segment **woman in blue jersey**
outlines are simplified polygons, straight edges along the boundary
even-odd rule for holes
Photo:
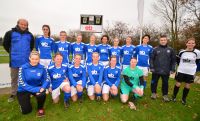
[[[175,102],[176,101],[176,97],[178,93],[180,86],[181,88],[181,83],[184,82],[185,84],[183,91],[182,98],[182,104],[185,105],[186,103],[186,99],[190,89],[191,85],[194,81],[194,79],[196,71],[197,65],[196,65],[200,60],[200,51],[196,49],[195,48],[196,43],[194,38],[191,38],[186,41],[186,49],[180,51],[177,57],[177,61],[179,65],[177,69],[176,76],[175,75],[176,82],[173,93],[172,100],[173,101]]]
[[[35,47],[38,52],[39,50],[40,56],[40,64],[46,67],[47,68],[50,63],[52,59],[52,56],[51,55],[53,51],[53,45],[54,39],[50,37],[51,33],[49,25],[44,25],[42,26],[43,34],[42,36],[38,36],[36,39]]]
[[[101,87],[102,83],[103,75],[104,66],[100,64],[99,63],[99,54],[96,52],[95,51],[92,55],[92,63],[87,66],[88,74],[89,78],[88,76],[87,88],[87,92],[90,99],[90,100],[94,100],[96,96],[97,101],[98,100],[102,99],[101,98],[101,89],[102,91]]]
[[[150,66],[149,63],[150,57],[152,53],[153,49],[152,46],[148,45],[149,39],[150,41],[150,36],[148,35],[144,35],[142,38],[142,44],[137,46],[135,49],[134,57],[137,58],[138,62],[137,65],[139,69],[143,70],[144,76],[144,88],[146,88],[146,83],[148,79],[149,67]]]
[[[109,92],[113,98],[114,97],[117,96],[118,92],[118,88],[120,81],[120,73],[121,75],[120,67],[119,69],[116,65],[117,61],[117,57],[115,56],[111,56],[110,59],[110,66],[105,68],[104,73],[104,79],[105,83],[103,85],[103,89],[102,93],[103,95],[103,99],[104,101],[108,101],[109,97]]]
[[[118,46],[119,44],[119,39],[118,38],[114,38],[113,42],[113,46],[111,48],[110,46],[109,53],[110,58],[112,56],[116,56],[117,60],[116,66],[119,68],[121,68],[121,62],[120,64],[121,58],[121,53],[122,55],[121,49],[122,48]]]
[[[132,41],[131,36],[128,36],[126,39],[126,45],[122,46],[122,68],[124,69],[130,65],[130,61],[133,56],[135,47],[136,46],[132,45]]]
[[[60,40],[54,43],[54,53],[57,53],[58,52],[62,54],[63,58],[62,64],[63,63],[68,64],[69,62],[70,48],[70,44],[67,40],[67,33],[65,31],[61,31],[60,34]]]
[[[88,45],[87,43],[85,47],[86,53],[86,65],[90,64],[91,62],[92,64],[92,54],[93,52],[97,52],[97,46],[95,44],[96,39],[95,35],[91,35],[90,38],[90,42]]]
[[[105,67],[109,65],[109,51],[110,45],[107,44],[109,40],[109,37],[107,35],[103,35],[101,38],[101,42],[103,43],[98,45],[98,50],[97,48],[100,57],[99,62],[100,60],[100,64],[101,62],[104,66]]]
[[[21,111],[22,111],[22,114],[27,114],[31,112],[32,112],[32,108],[30,96],[33,95],[36,97],[37,101],[37,110],[38,108],[37,116],[40,117],[41,117],[45,115],[44,109],[43,107],[45,102],[46,96],[45,90],[48,86],[49,85],[49,81],[48,74],[44,66],[40,65],[39,62],[40,59],[39,54],[37,51],[32,51],[29,58],[30,62],[23,65],[22,66],[19,70],[19,74],[18,87],[17,96]]]
[[[54,103],[58,103],[59,101],[60,91],[61,89],[64,93],[64,102],[65,108],[68,108],[69,106],[69,102],[71,90],[70,87],[70,83],[68,79],[68,69],[66,64],[62,64],[63,57],[61,53],[56,53],[54,59],[54,63],[50,64],[48,68],[48,70],[50,78],[50,83],[51,81],[49,91],[50,92],[52,93],[52,98]]]
[[[74,64],[69,66],[68,70],[69,80],[70,78],[71,91],[71,95],[72,101],[76,102],[78,98],[80,102],[81,104],[83,100],[82,101],[83,89],[85,88],[86,84],[86,68],[82,65],[81,64],[81,58],[82,58],[80,54],[75,54],[74,57]]]
[[[82,35],[80,34],[78,34],[76,38],[76,42],[71,43],[71,52],[73,57],[72,58],[73,62],[76,54],[80,54],[82,56],[81,60],[81,64],[83,64],[84,66],[85,62],[85,45],[82,41]]]

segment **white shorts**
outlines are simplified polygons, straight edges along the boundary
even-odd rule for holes
[[[72,86],[71,87],[71,96],[73,96],[77,94],[77,90],[76,87]],[[77,85],[78,84],[82,85],[82,80],[78,80],[80,81],[77,81]]]
[[[88,85],[87,90],[87,95],[90,96],[94,95],[94,86],[92,85]]]
[[[102,93],[105,94],[109,94],[110,90],[110,86],[106,84],[104,84],[103,87]]]
[[[130,65],[122,65],[122,70],[123,70],[129,66]]]
[[[66,85],[70,85],[70,83],[68,82],[62,82],[59,87],[55,88],[57,89],[52,90],[52,99],[53,99],[57,98],[60,94],[60,90],[62,90],[62,88]]]
[[[71,87],[71,96],[73,96],[77,94],[77,90],[76,87],[72,86]]]
[[[104,65],[104,67],[109,66],[109,61],[100,61],[100,63]]]
[[[51,61],[51,59],[40,59],[40,64],[44,66],[46,67],[44,68],[47,68]]]
[[[149,73],[148,67],[144,67],[138,66],[138,68],[142,70],[144,75],[144,76],[148,76],[148,71]]]

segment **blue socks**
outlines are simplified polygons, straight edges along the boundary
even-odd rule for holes
[[[96,96],[101,96],[101,93],[96,93]]]
[[[71,92],[68,93],[64,92],[64,99],[65,103],[67,100],[68,102],[71,96]]]
[[[146,89],[147,82],[145,80],[144,83],[144,89]]]
[[[78,98],[79,100],[82,96],[83,92],[77,92]]]

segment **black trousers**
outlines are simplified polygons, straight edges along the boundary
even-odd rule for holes
[[[17,92],[17,97],[22,113],[23,114],[27,114],[31,112],[32,112],[32,107],[30,97],[31,94],[35,96],[37,100],[37,109],[42,109],[44,105],[46,97],[46,95],[45,91],[42,93],[39,94],[41,95],[37,95],[33,93],[27,92]]]
[[[158,81],[161,76],[162,79],[162,94],[164,95],[168,95],[168,85],[169,75],[162,75],[154,73],[152,73],[151,89],[152,94],[153,93],[157,93],[157,89]]]

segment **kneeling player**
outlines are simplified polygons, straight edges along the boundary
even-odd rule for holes
[[[108,101],[109,97],[109,92],[113,97],[117,96],[118,92],[118,88],[120,81],[120,75],[121,73],[120,68],[116,67],[117,60],[116,56],[111,56],[110,61],[110,66],[105,68],[107,69],[104,70],[104,76],[105,84],[103,86],[103,92],[102,90],[103,95],[103,99],[104,101]]]
[[[71,65],[68,70],[69,74],[70,83],[71,87],[71,95],[72,99],[74,102],[78,100],[76,99],[79,99],[81,104],[83,100],[82,99],[83,90],[86,84],[86,70],[84,66],[82,65],[81,64],[81,56],[80,54],[76,54],[74,57],[74,65]]]
[[[62,64],[63,57],[61,53],[56,53],[54,59],[54,64],[53,62],[50,66],[49,64],[48,71],[50,76],[51,82],[51,87],[49,89],[50,92],[52,92],[52,98],[54,103],[58,103],[60,94],[60,88],[63,92],[64,90],[64,100],[65,108],[68,108],[69,106],[69,100],[71,91],[70,86],[70,85],[67,75],[68,71],[67,66],[68,65]]]
[[[122,103],[126,103],[127,102],[129,97],[129,93],[132,92],[134,93],[133,97],[133,101],[138,98],[142,96],[143,96],[143,90],[144,88],[143,83],[144,85],[143,71],[141,70],[137,67],[136,68],[137,62],[138,61],[134,58],[132,58],[130,62],[130,66],[123,70],[122,75],[123,73],[123,79],[121,83],[120,88],[121,93],[120,96]],[[131,109],[136,109],[136,108],[133,102],[129,102],[129,105]]]
[[[96,99],[99,100],[101,99],[101,90],[103,89],[101,89],[103,74],[104,66],[99,64],[99,54],[96,52],[95,51],[92,55],[92,63],[88,65],[87,70],[88,68],[88,73],[89,77],[88,78],[87,89],[88,95],[91,100],[94,100],[95,99],[95,95],[96,95]]]

